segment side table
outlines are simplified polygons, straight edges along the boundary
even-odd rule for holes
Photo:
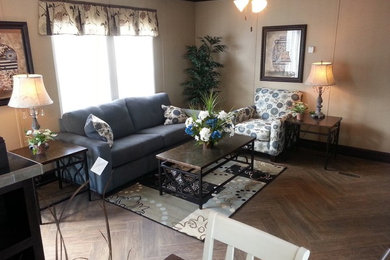
[[[68,167],[75,166],[78,168],[74,176],[73,183],[78,174],[82,174],[81,173],[83,169],[85,181],[88,181],[87,188],[89,201],[91,201],[91,194],[89,182],[89,178],[87,158],[87,148],[69,143],[62,142],[62,141],[53,140],[49,142],[49,147],[44,154],[34,155],[32,153],[28,146],[17,149],[9,152],[20,156],[37,163],[44,165],[51,163],[55,163],[54,173],[56,173],[59,183],[59,187],[62,188],[63,175],[68,169]],[[38,199],[36,186],[34,183],[34,188],[37,204],[39,220],[42,225],[42,221],[40,215],[40,210],[42,210],[39,205],[39,201]],[[47,208],[70,198],[68,197],[52,203],[44,208]]]
[[[327,136],[326,149],[326,158],[324,168],[327,170],[328,163],[331,156],[331,150],[333,147],[333,153],[335,157],[338,145],[341,122],[342,118],[333,116],[327,116],[321,120],[314,119],[310,117],[310,115],[306,114],[301,121],[294,118],[290,118],[286,120],[286,128],[285,151],[291,147],[296,144],[300,137],[300,133],[306,133],[313,134],[319,136]],[[306,126],[310,129],[301,129],[302,126]],[[316,130],[309,130],[315,126]],[[321,129],[327,130],[321,133]]]

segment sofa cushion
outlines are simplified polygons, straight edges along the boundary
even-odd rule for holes
[[[185,134],[185,126],[184,122],[179,124],[167,125],[161,125],[150,128],[144,129],[136,133],[139,134],[154,134],[159,135],[163,138],[164,146],[167,147],[177,144],[186,140],[190,140],[192,137],[188,136],[190,135]]]
[[[128,112],[126,104],[124,99],[120,99],[100,106],[90,107],[84,109],[73,111],[63,114],[61,122],[61,128],[66,132],[74,133],[80,135],[85,135],[84,130],[84,126],[89,115],[92,114],[98,117],[106,122],[111,126],[115,139],[123,137],[135,132],[135,128],[133,123]]]
[[[236,125],[235,126],[235,132],[238,134],[250,136],[256,138],[256,140],[265,141],[269,141],[270,139],[271,125],[272,121],[265,121],[261,119],[252,119]]]
[[[114,139],[112,130],[109,124],[97,117],[92,114],[90,114],[87,119],[84,128],[85,133],[88,137],[99,140],[102,140],[108,143],[110,147],[112,147]]]
[[[124,99],[119,99],[112,102],[99,106],[103,112],[103,116],[102,119],[106,121],[111,127],[113,131],[115,140],[129,135],[136,132],[133,122],[130,116]]]
[[[298,91],[293,91],[281,89],[257,88],[255,96],[255,100],[254,100],[258,117],[265,120],[279,118],[291,112],[290,108],[294,101],[300,101],[302,96],[302,92]]]
[[[113,146],[111,150],[112,160],[112,165],[114,168],[127,163],[138,159],[149,154],[153,153],[158,151],[164,147],[163,139],[161,136],[152,134],[133,134],[128,136],[121,138],[115,141]]]
[[[166,119],[164,123],[164,125],[168,125],[182,123],[186,122],[187,116],[185,112],[185,111],[178,107],[162,105],[161,107],[164,111],[164,116]]]
[[[151,127],[163,124],[165,120],[164,116],[164,112],[161,108],[161,105],[170,105],[170,102],[167,93],[159,93],[154,95],[145,97],[136,97],[126,98],[125,101],[130,115],[134,123],[135,127],[137,131]]]

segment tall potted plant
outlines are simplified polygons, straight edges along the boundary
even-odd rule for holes
[[[214,37],[208,35],[200,37],[201,45],[198,47],[194,45],[190,46],[186,46],[185,58],[189,60],[191,66],[185,70],[189,78],[181,85],[184,86],[184,95],[186,96],[190,106],[198,108],[202,105],[202,96],[208,95],[211,92],[216,92],[220,82],[220,73],[216,70],[223,67],[223,65],[215,60],[214,56],[218,53],[222,53],[226,48],[226,45],[222,44],[222,37]]]

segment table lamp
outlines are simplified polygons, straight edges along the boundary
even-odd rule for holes
[[[317,102],[315,113],[311,115],[314,119],[324,119],[325,115],[321,111],[323,101],[322,96],[323,91],[325,91],[327,87],[335,85],[335,81],[333,75],[332,67],[333,67],[331,62],[324,62],[320,62],[312,63],[310,74],[305,82],[305,85],[313,86],[318,93]]]
[[[11,97],[8,106],[16,108],[30,108],[30,113],[29,113],[32,118],[32,130],[39,130],[40,126],[37,120],[38,112],[36,108],[54,103],[49,96],[45,88],[42,75],[36,74],[22,74],[18,75],[13,75],[13,89]]]

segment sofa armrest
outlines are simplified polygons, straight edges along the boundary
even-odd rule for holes
[[[256,108],[253,104],[253,106],[243,107],[233,111],[234,118],[233,119],[233,124],[237,124],[248,120],[256,117]]]
[[[55,140],[60,140],[66,142],[71,143],[82,146],[88,148],[87,154],[90,179],[91,189],[101,194],[102,194],[104,189],[105,183],[109,180],[112,170],[112,166],[111,149],[108,144],[109,143],[99,140],[93,139],[83,136],[71,133],[59,133]],[[90,171],[91,167],[98,157],[100,157],[108,162],[108,164],[100,176]]]

